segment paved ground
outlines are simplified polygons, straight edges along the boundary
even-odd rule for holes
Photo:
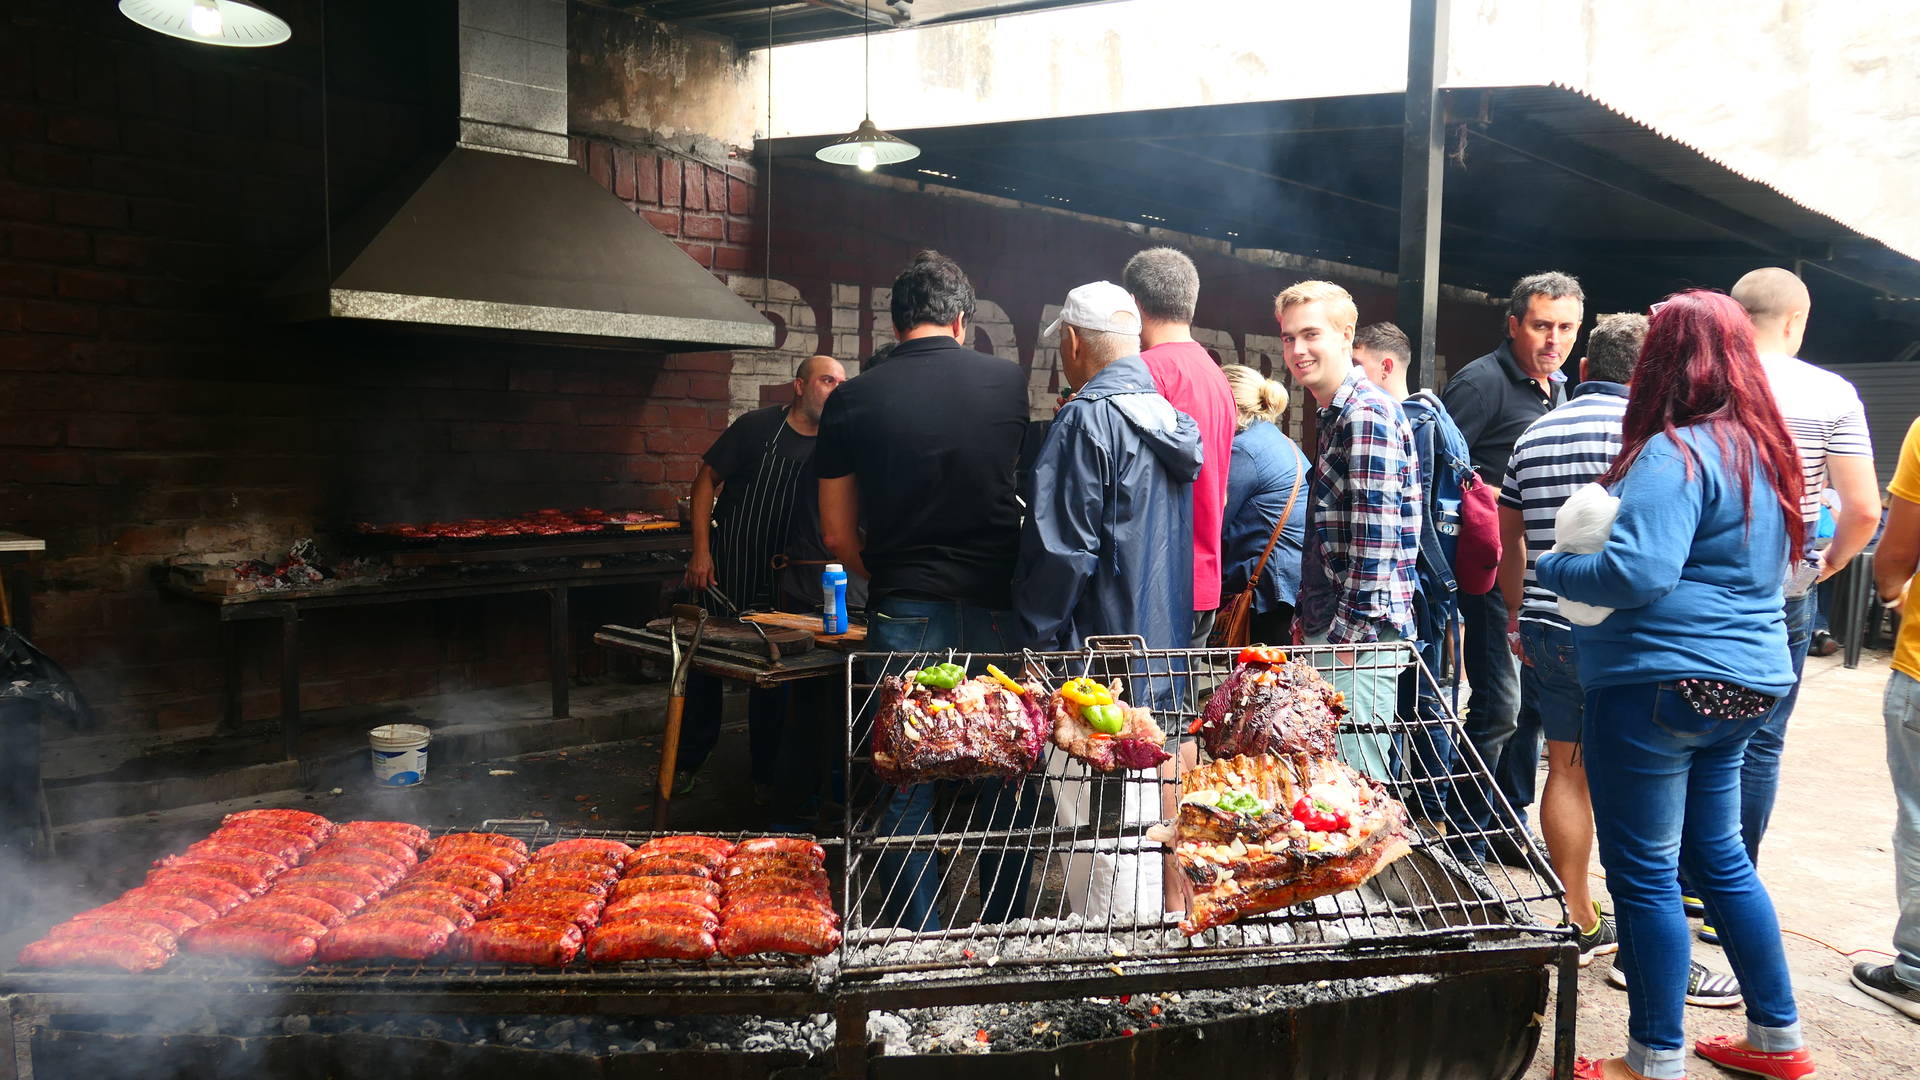
[[[1789,731],[1780,796],[1761,858],[1761,872],[1778,910],[1806,1035],[1819,1060],[1821,1077],[1872,1080],[1914,1077],[1920,1070],[1920,1026],[1851,987],[1846,976],[1856,960],[1886,961],[1870,950],[1888,950],[1896,914],[1890,841],[1895,813],[1885,756],[1880,700],[1889,668],[1886,653],[1868,653],[1855,671],[1843,668],[1839,656],[1809,659],[1805,684]],[[1609,960],[1602,959],[1581,974],[1578,1049],[1589,1056],[1613,1056],[1625,1049],[1626,995],[1603,981]],[[1744,1017],[1740,1010],[1687,1009],[1688,1037],[1743,1034]],[[1721,949],[1695,942],[1694,957],[1719,970],[1730,971]],[[1689,1068],[1693,1077],[1734,1076],[1696,1057]],[[1550,1060],[1544,1043],[1528,1079],[1548,1078]],[[1604,880],[1597,860],[1592,871],[1604,903]]]
[[[1858,670],[1846,671],[1836,658],[1812,660],[1787,748],[1781,799],[1763,860],[1763,873],[1779,909],[1806,1027],[1825,1078],[1912,1078],[1920,1061],[1920,1027],[1850,988],[1846,977],[1853,959],[1841,953],[1887,949],[1895,915],[1890,837],[1894,813],[1884,755],[1879,702],[1887,671],[1885,654],[1869,655]],[[303,806],[340,818],[397,817],[437,826],[472,825],[487,817],[535,817],[587,827],[647,828],[653,799],[650,772],[657,746],[645,740],[550,752],[432,772],[426,786],[398,790],[372,787],[357,764],[310,791],[196,807],[64,830],[62,857],[33,876],[49,911],[65,910],[136,880],[152,853],[192,841],[228,810],[262,804]],[[731,724],[698,790],[675,807],[675,822],[716,829],[751,829],[765,825],[747,787],[745,727]],[[1604,959],[1582,974],[1578,1050],[1594,1056],[1616,1054],[1624,1046],[1625,995],[1604,984]],[[1741,1033],[1741,1012],[1688,1009],[1689,1035]],[[9,934],[0,932],[0,950],[10,952],[37,920],[31,914]],[[1720,949],[1696,944],[1696,957],[1726,971]],[[1546,1044],[1527,1077],[1549,1076]],[[1703,1062],[1694,1063],[1694,1077],[1728,1075]]]

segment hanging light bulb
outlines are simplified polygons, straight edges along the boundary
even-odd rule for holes
[[[291,30],[286,22],[249,0],[119,0],[118,9],[128,19],[155,32],[199,43],[235,47],[262,47],[280,44],[291,38]]]
[[[855,131],[839,138],[816,151],[816,158],[827,163],[854,166],[864,172],[870,172],[882,164],[895,164],[917,158],[921,152],[917,146],[877,128],[870,118],[870,92],[871,74],[870,37],[871,21],[870,16],[863,29],[864,69],[867,105],[867,115]]]

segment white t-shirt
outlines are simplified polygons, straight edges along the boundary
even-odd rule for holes
[[[1784,354],[1761,354],[1760,358],[1777,405],[1796,444],[1803,468],[1802,520],[1810,525],[1818,520],[1822,493],[1829,485],[1827,462],[1830,455],[1872,458],[1871,443],[1862,404],[1851,381]]]

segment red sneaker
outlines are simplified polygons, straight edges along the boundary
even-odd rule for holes
[[[1695,1052],[1713,1063],[1734,1071],[1781,1080],[1801,1080],[1815,1076],[1816,1068],[1809,1050],[1804,1046],[1788,1052],[1765,1052],[1742,1048],[1733,1039],[1726,1036],[1716,1036],[1695,1042]]]

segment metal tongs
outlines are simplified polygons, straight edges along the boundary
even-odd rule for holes
[[[716,585],[710,585],[705,589],[706,593],[719,603],[732,617],[748,626],[758,635],[766,649],[771,663],[779,663],[781,655],[777,645],[757,622],[746,618],[744,612]]]
[[[670,693],[660,763],[659,792],[654,811],[655,828],[665,828],[675,779],[679,742],[684,714],[687,679],[702,637],[707,613],[702,607],[690,604],[676,604],[671,609],[672,621],[668,632],[671,660]],[[693,628],[687,649],[683,653],[680,647],[679,626],[683,618],[693,620]]]

